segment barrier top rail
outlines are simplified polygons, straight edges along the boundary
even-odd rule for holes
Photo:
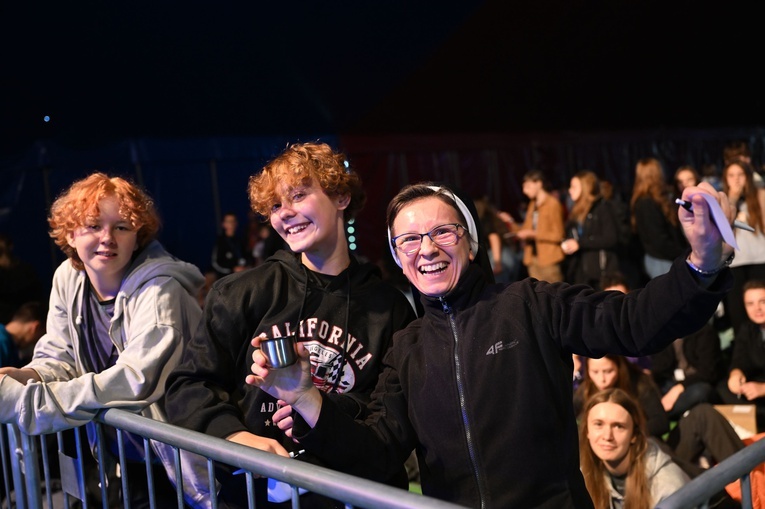
[[[765,440],[760,440],[752,444],[703,473],[672,495],[658,504],[655,509],[685,509],[699,506],[705,503],[727,485],[747,475],[757,466],[765,461]]]
[[[460,509],[465,507],[335,471],[330,469],[293,460],[207,435],[150,419],[118,409],[109,409],[99,414],[96,420],[108,425],[174,446],[180,449],[201,455],[216,461],[250,471],[258,475],[275,479],[326,496],[370,509]]]

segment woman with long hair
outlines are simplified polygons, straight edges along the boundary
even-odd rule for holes
[[[580,449],[580,467],[589,493],[596,509],[606,509],[617,507],[628,509],[650,509],[690,481],[688,476],[647,436],[642,412],[637,402],[626,392],[616,387],[597,393],[587,401],[580,427],[579,439]]]
[[[591,171],[583,170],[573,176],[570,182],[569,194],[574,203],[569,215],[566,227],[567,239],[560,245],[568,258],[566,281],[570,283],[581,284],[597,287],[603,275],[617,271],[619,266],[616,250],[619,240],[619,232],[615,212],[608,201],[603,199],[600,194],[599,178]]]
[[[754,181],[754,171],[749,163],[738,160],[726,165],[723,171],[723,190],[728,195],[730,203],[737,206],[737,219],[755,228],[755,233],[736,228],[734,231],[739,249],[731,265],[734,278],[734,286],[725,301],[726,312],[736,332],[746,320],[746,314],[743,303],[743,285],[750,280],[761,280],[765,278],[765,189],[758,188]]]
[[[604,357],[596,359],[590,358],[584,358],[583,381],[574,393],[574,410],[579,414],[583,408],[586,401],[600,391],[611,388],[618,388],[632,395],[640,404],[646,420],[646,428],[650,436],[661,437],[670,430],[669,420],[662,405],[660,391],[649,375],[636,365],[630,362],[623,356],[608,353]]]
[[[670,202],[663,170],[661,163],[656,158],[643,158],[638,161],[635,172],[635,178],[631,202],[633,229],[637,234],[644,251],[644,270],[650,279],[667,272],[673,260],[683,254],[687,248],[687,243],[679,226],[677,207]]]
[[[670,431],[669,418],[662,404],[660,392],[649,375],[622,356],[608,354],[604,357],[597,359],[585,359],[584,378],[574,394],[574,410],[582,420],[586,412],[586,402],[597,393],[609,389],[619,389],[627,393],[639,403],[644,416],[646,433],[655,439],[660,447],[691,477],[695,477],[704,471],[697,462],[702,454],[710,454],[712,462],[719,462],[743,449],[744,445],[726,419],[709,403],[700,403],[691,408],[686,414],[677,421],[677,425]]]

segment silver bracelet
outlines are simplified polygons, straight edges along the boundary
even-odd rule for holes
[[[735,252],[731,252],[730,256],[718,267],[714,269],[710,270],[704,270],[695,265],[691,260],[689,255],[686,261],[687,264],[693,271],[702,276],[707,277],[715,275],[720,272],[724,269],[730,266],[735,256]]]

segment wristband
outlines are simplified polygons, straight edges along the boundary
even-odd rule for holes
[[[691,260],[689,255],[686,261],[687,265],[696,273],[702,276],[707,277],[715,275],[722,271],[724,269],[730,266],[735,256],[735,251],[730,253],[730,255],[720,266],[714,269],[710,270],[704,270],[695,265]]]

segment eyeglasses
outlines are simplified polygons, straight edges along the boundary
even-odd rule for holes
[[[456,223],[454,224],[446,224],[437,226],[425,233],[405,233],[392,238],[391,242],[394,247],[406,255],[411,255],[415,253],[420,249],[423,238],[426,236],[437,246],[444,247],[455,245],[464,234],[466,228],[461,225]]]

